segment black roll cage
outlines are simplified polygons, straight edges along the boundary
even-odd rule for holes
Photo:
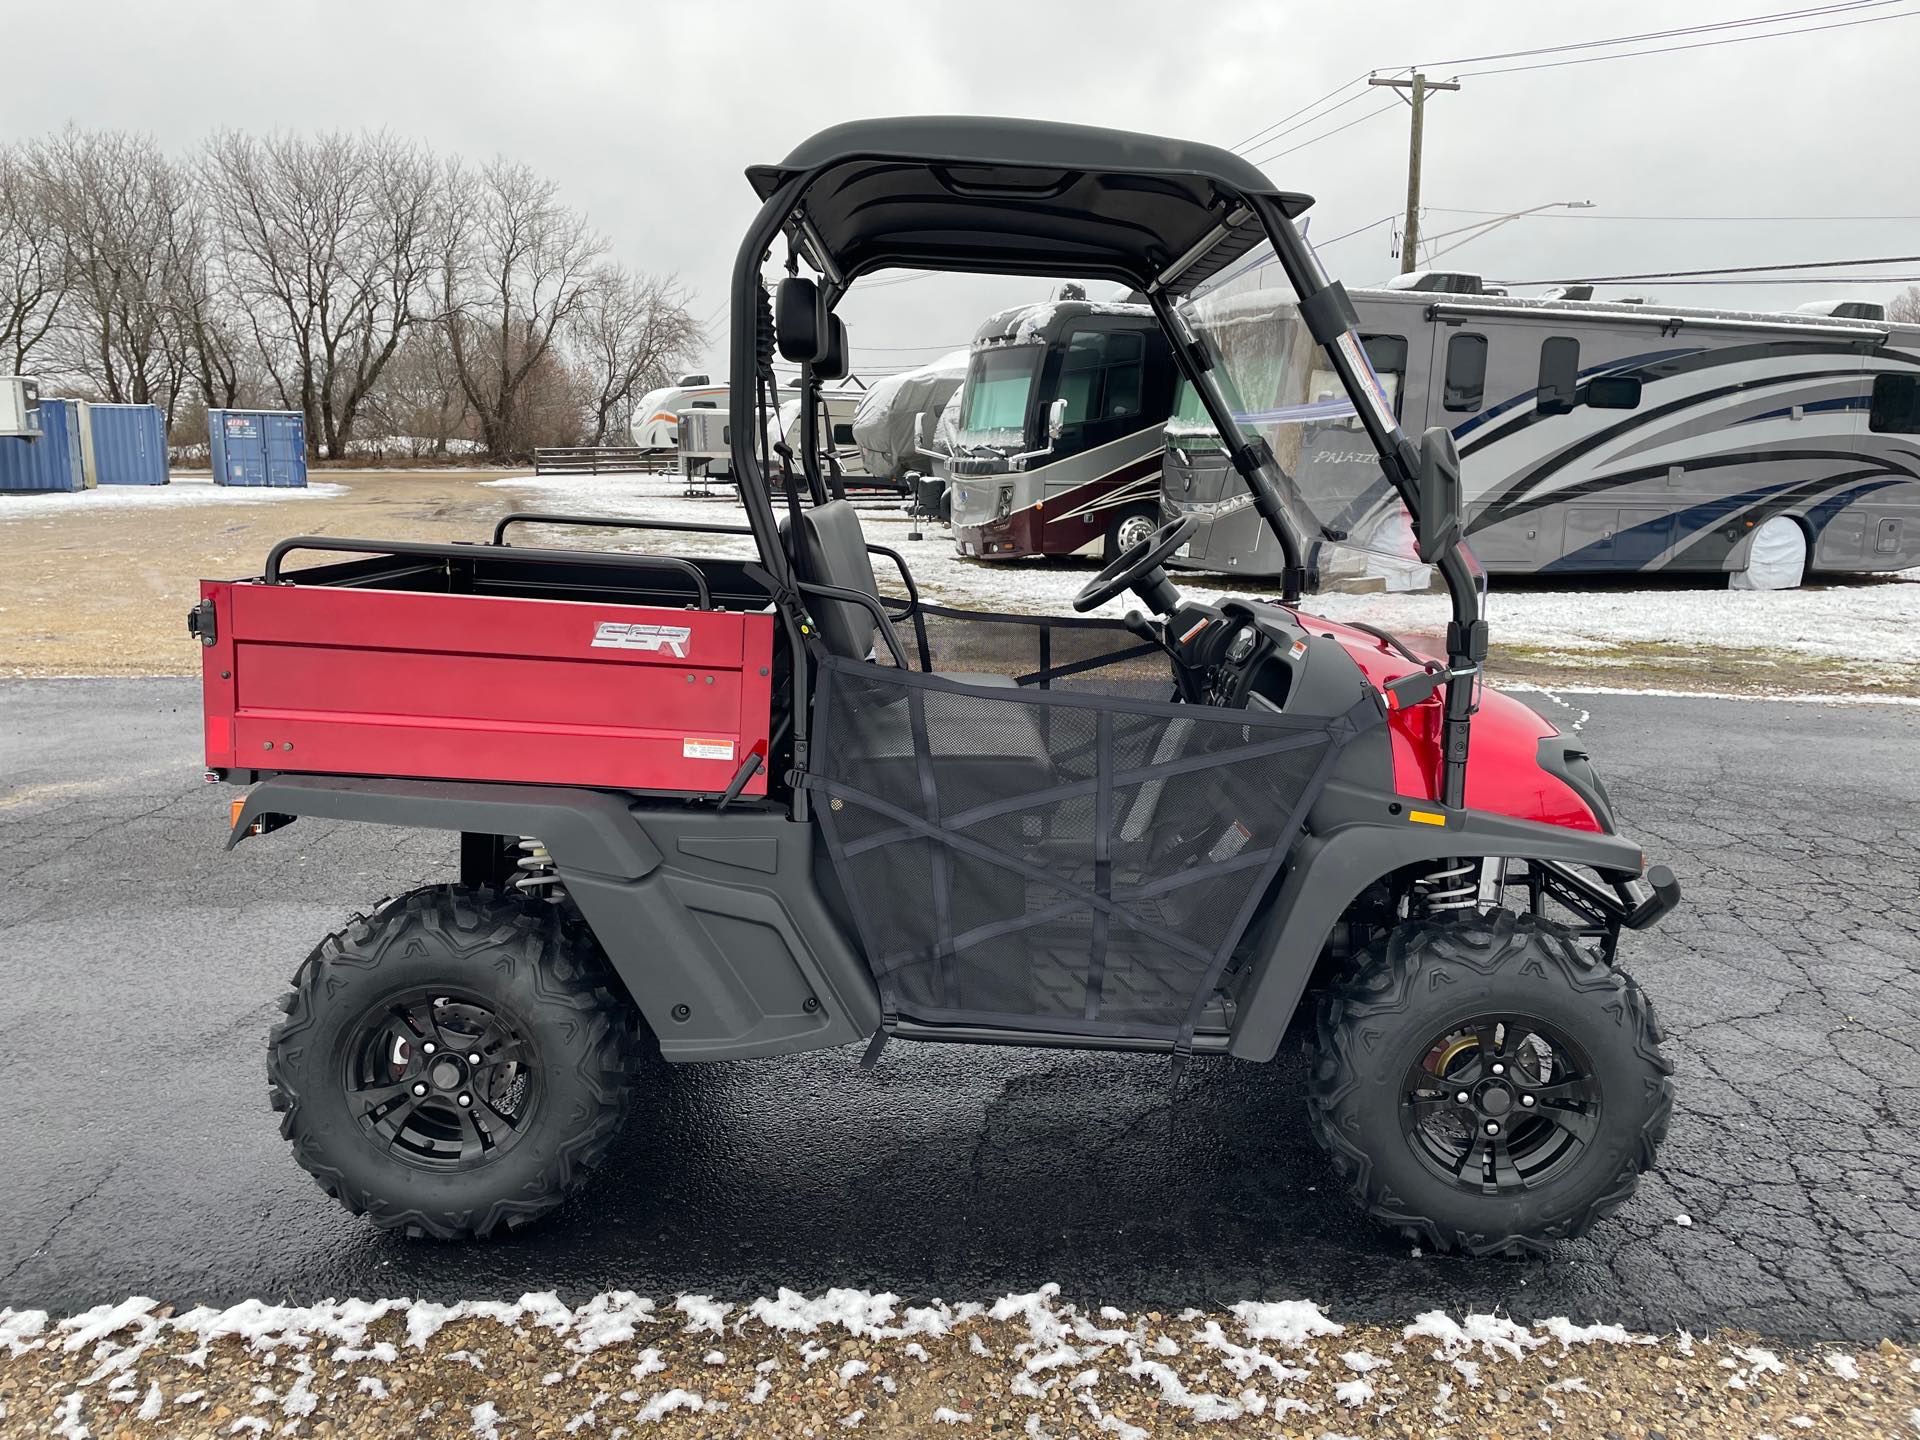
[[[779,536],[771,485],[761,459],[766,310],[763,268],[785,236],[790,270],[803,256],[818,273],[829,313],[863,272],[901,266],[917,269],[1116,280],[1144,292],[1167,337],[1180,373],[1192,383],[1285,557],[1282,604],[1296,604],[1309,582],[1304,542],[1274,474],[1277,464],[1265,441],[1240,431],[1206,353],[1174,309],[1188,282],[1215,273],[1209,259],[1229,240],[1244,254],[1250,228],[1263,234],[1300,299],[1301,314],[1354,404],[1386,475],[1415,519],[1420,515],[1419,452],[1394,419],[1372,406],[1355,313],[1343,287],[1329,279],[1290,217],[1310,201],[1237,183],[1225,171],[1264,179],[1233,157],[1203,175],[1217,199],[1218,223],[1172,262],[1148,269],[1117,248],[1099,254],[1062,245],[1059,259],[1040,264],[1041,245],[1009,264],[956,247],[950,225],[937,245],[915,248],[912,227],[902,224],[894,251],[863,234],[861,258],[845,265],[808,210],[809,191],[824,175],[864,163],[870,173],[924,175],[989,218],[997,208],[1010,217],[1025,217],[1064,193],[1076,167],[1040,155],[957,160],[944,152],[915,157],[891,146],[856,142],[848,149],[819,151],[842,133],[933,133],[950,123],[958,134],[968,121],[861,122],[816,136],[793,153],[808,162],[748,171],[764,200],[738,250],[730,281],[729,408],[733,472],[791,655],[794,683],[788,695],[795,773],[805,774],[809,763],[807,663],[812,626],[805,597],[829,593],[803,574]],[[1488,643],[1478,587],[1464,555],[1455,547],[1436,561],[1451,599],[1441,787],[1443,804],[1462,807],[1474,692]],[[995,134],[1013,152],[1046,145],[1051,135],[1146,154],[1199,153],[1203,148],[1143,137],[1018,121],[975,122],[980,134]],[[817,456],[819,380],[801,367],[802,477],[814,504],[828,497]],[[1100,171],[1118,191],[1151,195],[1155,169],[1130,163]],[[791,815],[797,822],[808,819],[807,791],[792,785]],[[1168,180],[1193,181],[1194,169],[1160,171]],[[1027,185],[1008,183],[1009,171],[1033,176]],[[993,178],[972,179],[975,167]]]

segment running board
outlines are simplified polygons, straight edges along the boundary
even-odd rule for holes
[[[901,1018],[894,1024],[889,1038],[928,1042],[1173,1054],[1176,1047],[1172,1040],[1131,1038],[1029,1030],[983,1025],[934,1024]],[[1194,1054],[1227,1054],[1230,1035],[1224,1031],[1196,1031],[1189,1049]]]

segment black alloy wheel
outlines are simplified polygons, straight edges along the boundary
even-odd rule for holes
[[[1533,1017],[1504,1014],[1477,1016],[1430,1039],[1407,1072],[1401,1102],[1401,1130],[1415,1155],[1441,1179],[1476,1194],[1520,1193],[1550,1183],[1576,1165],[1598,1130],[1602,1106],[1601,1084],[1581,1050],[1557,1028]]]
[[[539,1102],[539,1058],[525,1026],[496,1012],[476,997],[416,988],[382,1002],[363,1016],[347,1041],[345,1085],[361,1130],[396,1159],[429,1170],[469,1170],[508,1154],[531,1129]]]

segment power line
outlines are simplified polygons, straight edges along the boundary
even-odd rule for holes
[[[1544,285],[1629,282],[1645,280],[1675,280],[1693,277],[1756,274],[1794,270],[1827,269],[1861,265],[1894,264],[1920,262],[1920,254],[1888,257],[1870,257],[1777,264],[1708,267],[1700,269],[1577,277],[1569,279],[1544,279],[1506,282],[1518,285]]]
[[[1399,218],[1398,212],[1381,217],[1373,222],[1355,228],[1322,242],[1315,242],[1314,249],[1320,250]]]
[[[1920,274],[1898,275],[1822,276],[1765,276],[1738,278],[1684,279],[1666,280],[1662,283],[1684,288],[1701,286],[1814,285],[1850,285],[1863,286],[1920,283]],[[1503,285],[1513,286],[1570,282],[1498,281]],[[1594,281],[1585,283],[1615,285],[1634,283],[1626,281]]]
[[[1703,48],[1845,28],[1920,15],[1920,9],[1896,13],[1751,35],[1736,35],[1684,45],[1666,46],[1533,64],[1462,72],[1459,78],[1476,78],[1579,65],[1640,56],[1674,53]]]
[[[1773,23],[1893,4],[1898,0],[1841,0],[1836,3],[1724,20],[1662,30],[1544,46],[1521,50],[1447,59],[1422,63],[1424,67],[1439,68],[1613,46]]]
[[[1377,109],[1339,126],[1311,137],[1291,147],[1256,158],[1250,157],[1251,163],[1263,164],[1296,152],[1385,113],[1398,107],[1399,103],[1396,99]]]
[[[1330,99],[1367,78],[1367,72],[1363,73],[1348,80],[1314,101],[1276,120],[1230,147],[1234,152],[1242,151],[1262,139],[1278,126],[1316,109]]]
[[[1920,221],[1919,215],[1717,215],[1629,214],[1584,212],[1542,213],[1541,218],[1630,221],[1730,222],[1909,222]],[[1496,216],[1512,213],[1507,211],[1458,207],[1423,206],[1427,212]]]
[[[1365,89],[1360,89],[1346,99],[1325,109],[1278,129],[1267,127],[1275,133],[1267,137],[1266,143],[1278,140],[1289,134],[1325,119],[1352,104],[1367,97],[1369,92]],[[1283,122],[1276,122],[1277,126]]]

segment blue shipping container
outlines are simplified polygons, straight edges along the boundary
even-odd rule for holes
[[[78,401],[42,398],[39,402],[42,433],[38,439],[0,438],[0,492],[77,491],[84,489]]]
[[[87,407],[95,485],[163,485],[169,482],[167,440],[164,413],[157,405],[92,404]]]
[[[249,411],[212,409],[208,413],[211,465],[216,485],[304,487],[307,483],[304,418],[299,412]]]

